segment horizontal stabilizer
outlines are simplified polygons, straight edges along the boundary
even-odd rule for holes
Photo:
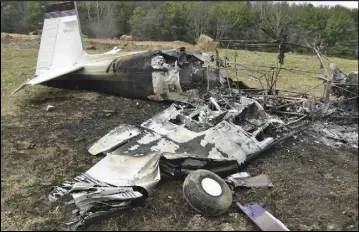
[[[16,93],[24,87],[28,85],[36,85],[64,75],[83,69],[83,66],[79,66],[75,65],[75,66],[69,68],[63,69],[50,70],[50,71],[43,73],[37,76],[30,80],[25,81],[20,87],[15,90],[12,94]]]

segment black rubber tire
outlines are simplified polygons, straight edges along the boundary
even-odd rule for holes
[[[221,177],[214,173],[207,170],[200,169],[190,173],[185,179],[183,186],[183,193],[186,200],[190,206],[203,215],[208,217],[213,216],[217,216],[225,213],[230,207],[232,203],[232,192],[227,184]],[[222,193],[218,196],[213,196],[209,194],[203,189],[202,184],[202,180],[205,178],[210,178],[216,181],[220,185],[222,189]]]

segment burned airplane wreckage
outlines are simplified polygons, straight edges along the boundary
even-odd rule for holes
[[[74,207],[72,214],[76,219],[67,225],[73,225],[77,228],[93,222],[99,218],[115,214],[126,208],[136,206],[144,200],[151,196],[156,185],[162,179],[185,177],[199,170],[205,170],[222,176],[231,189],[243,185],[243,179],[237,179],[241,166],[253,160],[270,148],[282,141],[307,128],[310,123],[306,120],[301,120],[303,115],[309,118],[316,114],[323,116],[333,115],[337,113],[333,108],[320,103],[313,104],[306,102],[285,102],[295,99],[289,97],[281,100],[284,109],[280,113],[276,107],[272,107],[274,114],[267,114],[269,104],[278,105],[279,98],[269,99],[263,108],[263,96],[241,94],[240,90],[227,88],[220,85],[221,81],[217,79],[218,87],[213,87],[208,91],[206,86],[198,91],[191,90],[186,100],[182,98],[171,105],[166,109],[144,122],[139,126],[121,124],[89,147],[88,152],[92,155],[105,155],[100,161],[84,173],[61,185],[54,187],[49,195],[49,201],[56,201],[66,196],[71,198],[65,205]],[[214,183],[206,183],[202,182],[202,188],[206,191],[206,185],[210,185],[209,190]],[[265,186],[272,185],[269,180],[262,176],[262,183],[264,178]],[[289,117],[285,113],[294,113],[298,113]],[[284,225],[284,230],[288,230]]]
[[[228,185],[234,188],[245,184],[236,174],[241,166],[256,158],[266,150],[298,132],[305,129],[308,124],[303,118],[325,117],[339,113],[332,106],[306,98],[275,96],[253,88],[250,95],[241,88],[232,88],[244,84],[234,80],[220,72],[219,68],[205,67],[204,62],[213,61],[213,56],[200,52],[188,51],[184,48],[134,52],[121,52],[117,49],[101,54],[89,55],[84,51],[75,2],[54,4],[46,10],[45,19],[35,77],[27,81],[17,91],[27,85],[39,84],[53,87],[71,89],[82,89],[131,98],[136,98],[160,101],[168,100],[173,103],[165,110],[144,122],[139,126],[121,124],[92,145],[87,151],[93,155],[105,155],[100,161],[84,173],[61,185],[54,187],[49,195],[49,201],[56,201],[66,196],[71,198],[65,203],[66,207],[74,207],[72,214],[76,219],[68,225],[82,226],[95,219],[116,213],[120,210],[138,205],[150,196],[158,182],[164,178],[188,177],[193,171],[206,170],[222,176]],[[209,186],[216,185],[210,181],[201,184],[204,190]],[[55,26],[59,28],[56,33],[51,29]],[[70,40],[74,46],[65,46]],[[264,176],[264,183],[271,184]]]
[[[205,61],[211,60],[211,56],[197,52],[187,52],[185,48],[175,49],[139,52],[133,53],[122,53],[103,67],[103,70],[99,71],[93,75],[86,65],[82,72],[80,71],[44,83],[44,85],[60,88],[77,89],[82,89],[133,98],[156,100],[159,101],[168,99],[171,100],[172,92],[183,93],[190,85],[206,80],[205,71],[201,64]]]
[[[351,114],[340,111],[333,105],[303,97],[289,97],[259,94],[259,89],[249,94],[225,84],[228,80],[227,76],[215,75],[216,71],[203,73],[205,69],[200,67],[202,60],[211,59],[211,57],[198,53],[185,52],[184,49],[173,49],[163,51],[138,53],[138,57],[150,57],[152,68],[156,69],[151,75],[156,100],[170,100],[174,102],[168,108],[144,122],[139,126],[121,124],[92,145],[87,151],[93,155],[105,155],[101,160],[87,171],[62,185],[54,187],[49,195],[49,201],[55,201],[66,196],[72,198],[65,204],[75,208],[72,212],[76,219],[68,225],[75,225],[75,228],[91,223],[98,218],[117,213],[123,209],[136,206],[151,195],[158,182],[164,178],[187,177],[199,170],[206,170],[224,177],[225,182],[233,189],[244,184],[244,180],[238,177],[241,166],[256,158],[269,148],[305,129],[311,122],[302,118],[310,119],[328,117],[345,117]],[[125,63],[114,60],[109,66],[107,71],[115,71]],[[272,185],[266,176],[260,176],[263,186]],[[204,183],[202,180],[202,189],[212,188],[213,182]],[[356,78],[351,74],[344,79],[343,85]],[[288,230],[285,226],[278,223],[284,230]],[[257,186],[258,182],[253,184],[247,186]],[[189,85],[184,88],[186,81]],[[181,73],[184,69],[187,74]],[[192,62],[197,62],[195,67]]]
[[[105,61],[85,63],[81,69],[64,75],[51,80],[47,80],[40,83],[45,86],[68,89],[78,89],[87,90],[133,98],[156,100],[154,101],[172,100],[181,95],[192,86],[207,81],[206,69],[201,65],[206,61],[211,61],[213,58],[207,54],[196,52],[185,51],[185,47],[178,49],[174,49],[124,53],[118,54],[109,60],[107,56]],[[29,85],[39,77],[34,78],[24,84]]]
[[[161,178],[184,176],[197,169],[205,169],[218,174],[224,174],[233,173],[252,156],[262,152],[278,140],[276,128],[284,122],[267,114],[258,102],[250,98],[242,97],[238,100],[229,100],[225,102],[217,102],[213,97],[209,97],[206,101],[198,103],[196,107],[189,104],[173,104],[167,109],[144,122],[138,127],[122,124],[111,131],[90,147],[88,151],[91,155],[105,154],[105,157],[86,172],[73,180],[53,189],[49,196],[49,200],[55,200],[64,195],[72,195],[72,203],[76,205],[78,218],[77,225],[81,225],[94,217],[129,207],[139,200],[147,198]]]
[[[229,95],[229,88],[217,87],[194,98],[188,103],[178,102],[144,122],[139,126],[121,124],[89,147],[88,152],[92,155],[106,155],[100,161],[87,171],[62,185],[54,187],[49,196],[50,201],[55,201],[65,195],[71,196],[71,200],[67,203],[76,208],[73,213],[77,219],[73,222],[76,227],[85,225],[100,216],[111,215],[125,208],[133,207],[143,200],[151,196],[153,190],[158,182],[164,178],[185,177],[197,170],[207,170],[223,177],[231,175],[225,179],[228,185],[234,188],[241,185],[241,180],[232,179],[243,165],[253,160],[270,148],[282,141],[307,128],[308,121],[296,122],[291,118],[284,116],[269,115],[258,101],[240,94],[234,88]]]
[[[122,52],[116,46],[113,50],[100,54],[89,54],[85,51],[78,14],[75,2],[66,2],[50,5],[46,10],[35,74],[33,78],[24,82],[14,93],[26,86],[43,85],[51,87],[67,89],[80,89],[133,98],[148,99],[159,101],[176,98],[192,86],[210,79],[207,75],[206,69],[202,66],[204,62],[210,61],[214,58],[206,53],[186,51],[185,48],[150,51]]]

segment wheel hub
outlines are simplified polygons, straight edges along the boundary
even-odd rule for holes
[[[205,191],[207,193],[212,196],[220,196],[222,193],[222,189],[218,182],[210,178],[204,178],[201,183],[202,187]]]

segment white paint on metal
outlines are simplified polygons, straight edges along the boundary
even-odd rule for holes
[[[161,138],[161,136],[159,134],[155,133],[148,132],[146,131],[144,135],[137,141],[140,144],[148,144]]]
[[[209,99],[210,101],[215,107],[218,111],[221,111],[221,108],[218,104],[213,97],[210,97]]]
[[[88,74],[93,75],[98,73],[105,74],[104,71],[110,62],[115,58],[143,52],[145,51],[129,52],[118,54],[120,50],[115,48],[108,52],[101,54],[87,54],[83,47],[82,34],[77,10],[75,2],[76,15],[71,15],[55,18],[44,19],[44,24],[41,37],[36,69],[34,78],[25,82],[17,89],[11,94],[13,94],[20,90],[24,87],[30,85],[36,85],[67,74],[77,71],[81,74]]]
[[[74,65],[79,61],[83,54],[83,46],[81,38],[81,33],[78,22],[78,18],[77,14],[72,16],[67,16],[59,18],[60,21],[55,45],[54,54],[51,67],[54,68],[65,68],[70,67]],[[66,23],[63,21],[71,19],[70,18],[74,20],[70,23]]]
[[[239,164],[243,163],[245,161],[248,154],[251,154],[261,149],[271,141],[274,139],[269,138],[261,143],[256,140],[253,136],[241,128],[241,127],[227,121],[223,121],[214,127],[206,131],[204,139],[200,143],[202,147],[209,143],[214,144],[216,150],[211,150],[210,154],[214,159],[218,159],[219,155],[217,150],[223,153],[228,155],[228,158],[220,156],[222,160],[225,159],[230,159],[228,160],[236,159]]]
[[[220,160],[224,158],[220,152],[214,147],[213,147],[211,151],[209,153],[208,158],[218,160]]]
[[[139,145],[137,144],[138,145],[134,145],[127,150],[133,151],[137,149],[138,149]]]
[[[168,153],[175,153],[176,151],[179,147],[180,146],[176,144],[171,141],[167,140],[164,138],[162,138],[157,144],[157,145],[151,147],[151,151],[156,151]]]
[[[227,159],[236,159],[241,164],[246,158],[246,154],[243,150],[239,144],[243,143],[249,137],[246,136],[237,129],[234,124],[232,125],[225,121],[223,121],[216,126],[208,130],[204,138],[207,142],[215,145],[215,148],[229,156]],[[213,151],[214,159],[219,154]],[[221,159],[225,159],[225,157],[221,156]]]
[[[230,177],[237,178],[245,178],[250,177],[250,174],[246,172],[239,172],[241,173],[236,173],[231,175]]]
[[[221,195],[222,193],[222,189],[218,182],[214,180],[211,178],[204,178],[201,183],[202,187],[205,191],[207,193],[212,196],[214,196],[216,197]]]
[[[83,66],[79,65],[75,65],[75,66],[64,68],[53,69],[47,72],[43,72],[38,76],[30,80],[25,83],[27,85],[34,85],[42,83],[50,80],[75,71],[79,70],[83,68]]]
[[[157,133],[163,136],[167,136],[170,139],[178,143],[184,143],[189,141],[203,134],[203,132],[199,133],[194,132],[187,129],[179,125],[174,124],[168,121],[171,119],[175,119],[177,115],[181,113],[182,110],[177,110],[173,103],[170,107],[148,120],[141,124],[141,127],[148,129]]]
[[[83,47],[81,31],[79,24],[79,20],[76,9],[76,15],[65,16],[57,18],[45,19],[41,37],[40,47],[39,52],[36,69],[36,76],[50,71],[54,71],[58,69],[67,69],[75,65],[81,58],[83,54]]]
[[[200,144],[203,148],[204,147],[209,143],[204,139],[203,138],[200,142]]]
[[[40,74],[48,71],[51,67],[55,48],[60,18],[52,18],[50,19],[46,19],[45,18],[42,32],[40,45],[37,62],[35,75],[40,75]]]
[[[139,186],[143,187],[150,192],[160,179],[160,175],[158,163],[159,162],[160,154],[156,152],[142,156],[136,156],[136,157],[125,155],[121,155],[108,153],[106,157],[101,160],[89,170],[86,173],[95,179],[102,182],[113,185],[118,186]]]
[[[170,139],[178,143],[184,143],[188,142],[201,135],[205,133],[203,132],[197,133],[189,130],[183,127],[181,127],[177,125],[175,125],[176,127],[177,128],[173,130],[168,133],[167,136]]]
[[[90,154],[95,155],[109,150],[127,141],[127,140],[140,134],[141,132],[139,129],[133,126],[124,124],[121,124],[121,125],[112,130],[107,134],[90,147],[90,149],[88,150]]]
[[[189,141],[203,134],[203,132],[199,133],[194,132],[187,129],[181,126],[172,123],[167,121],[162,122],[158,122],[154,120],[152,120],[142,126],[153,131],[163,136],[167,136],[170,139],[178,143],[184,143]]]

